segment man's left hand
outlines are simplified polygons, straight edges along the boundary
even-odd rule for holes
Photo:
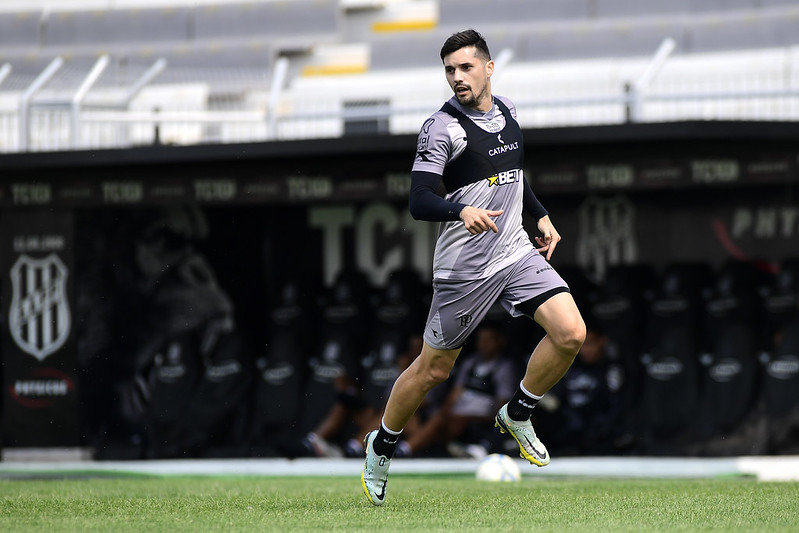
[[[542,235],[541,237],[534,237],[539,247],[536,249],[543,254],[546,252],[545,258],[549,261],[558,243],[562,238],[555,228],[548,215],[546,215],[538,220],[537,226]]]

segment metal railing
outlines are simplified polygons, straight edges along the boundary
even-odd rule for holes
[[[241,109],[161,109],[156,106],[146,110],[132,108],[131,104],[144,88],[150,86],[167,67],[165,59],[157,60],[113,101],[100,104],[90,102],[88,97],[108,65],[108,57],[99,58],[74,91],[47,98],[38,95],[64,65],[63,58],[55,58],[22,93],[15,108],[0,107],[0,152],[93,149],[159,143],[182,144],[247,142],[343,136],[347,122],[379,121],[389,124],[388,132],[394,134],[416,133],[420,124],[441,103],[439,93],[407,100],[384,98],[385,104],[357,106],[344,98],[371,100],[357,95],[340,95],[341,101],[333,104],[301,98],[284,89],[288,84],[289,60],[281,57],[275,64],[268,89],[258,88],[266,94],[260,105],[251,104]],[[799,88],[785,87],[732,90],[674,90],[670,92],[655,87],[654,81],[674,50],[674,41],[666,38],[637,79],[596,95],[544,96],[537,98],[519,98],[515,100],[522,127],[560,126],[696,119],[799,120]],[[9,64],[0,67],[0,86],[13,69]],[[497,55],[505,63],[510,62],[513,54]],[[734,111],[724,109],[732,102],[739,103]],[[717,109],[708,113],[708,105]]]

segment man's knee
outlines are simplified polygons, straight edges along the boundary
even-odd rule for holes
[[[570,294],[566,292],[555,295],[540,306],[533,317],[545,329],[549,338],[559,352],[575,356],[584,342],[586,334],[586,326]]]
[[[568,324],[562,324],[553,331],[549,333],[551,339],[556,346],[564,353],[568,353],[573,356],[576,355],[584,343],[586,335],[586,327],[584,322],[578,315]]]
[[[427,391],[442,383],[448,379],[453,368],[460,349],[452,350],[441,350],[430,347],[425,343],[422,351],[419,357],[413,362],[412,366],[416,374],[417,384]]]
[[[438,361],[437,364],[433,364],[428,367],[425,378],[425,381],[428,387],[428,390],[446,381],[449,377],[451,372],[452,366]]]
[[[428,359],[422,358],[417,361],[416,369],[417,383],[423,390],[427,391],[444,382],[449,378],[453,365],[450,361],[440,358],[432,358]]]

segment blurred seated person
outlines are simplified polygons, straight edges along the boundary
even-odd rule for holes
[[[372,421],[375,415],[373,410],[360,397],[357,387],[350,378],[341,376],[334,381],[337,392],[337,398],[330,410],[314,429],[303,438],[302,443],[307,450],[317,457],[344,457],[345,453],[336,441],[343,428],[352,422],[357,428]]]
[[[406,426],[403,435],[405,439],[398,444],[397,457],[417,455],[433,445],[445,445],[451,455],[464,457],[469,456],[479,458],[487,455],[497,434],[493,427],[496,411],[513,396],[521,376],[516,363],[505,355],[506,337],[499,325],[485,321],[476,332],[475,350],[462,360],[456,368],[456,376],[453,386],[438,409],[434,410],[424,422]]]
[[[608,337],[595,326],[588,324],[586,338],[572,366],[554,389],[549,393],[547,402],[539,406],[545,412],[540,415],[550,418],[548,423],[554,425],[556,430],[551,433],[561,437],[550,446],[558,446],[560,454],[607,455],[618,453],[616,442],[620,428],[621,406],[619,392],[622,386],[623,374],[616,364],[612,363],[607,356]]]
[[[328,414],[313,431],[307,434],[303,440],[305,447],[318,457],[360,457],[364,456],[363,441],[366,434],[379,424],[382,417],[382,410],[375,409],[364,402],[336,402]],[[421,334],[415,333],[409,336],[407,348],[396,357],[397,377],[421,352],[423,341]],[[438,405],[446,392],[446,387],[441,387],[441,390],[431,392],[408,425],[410,433],[417,431],[426,415],[432,407]],[[350,421],[355,425],[355,432],[344,444],[343,449],[338,443],[340,433]],[[355,397],[356,393],[351,382],[341,386],[348,388],[351,396]],[[391,386],[384,396],[388,398]]]

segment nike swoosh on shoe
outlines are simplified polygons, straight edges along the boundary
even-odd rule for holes
[[[546,453],[542,454],[537,450],[535,446],[531,443],[527,437],[526,436],[524,437],[529,446],[537,457],[541,460],[547,459],[546,458]]]

